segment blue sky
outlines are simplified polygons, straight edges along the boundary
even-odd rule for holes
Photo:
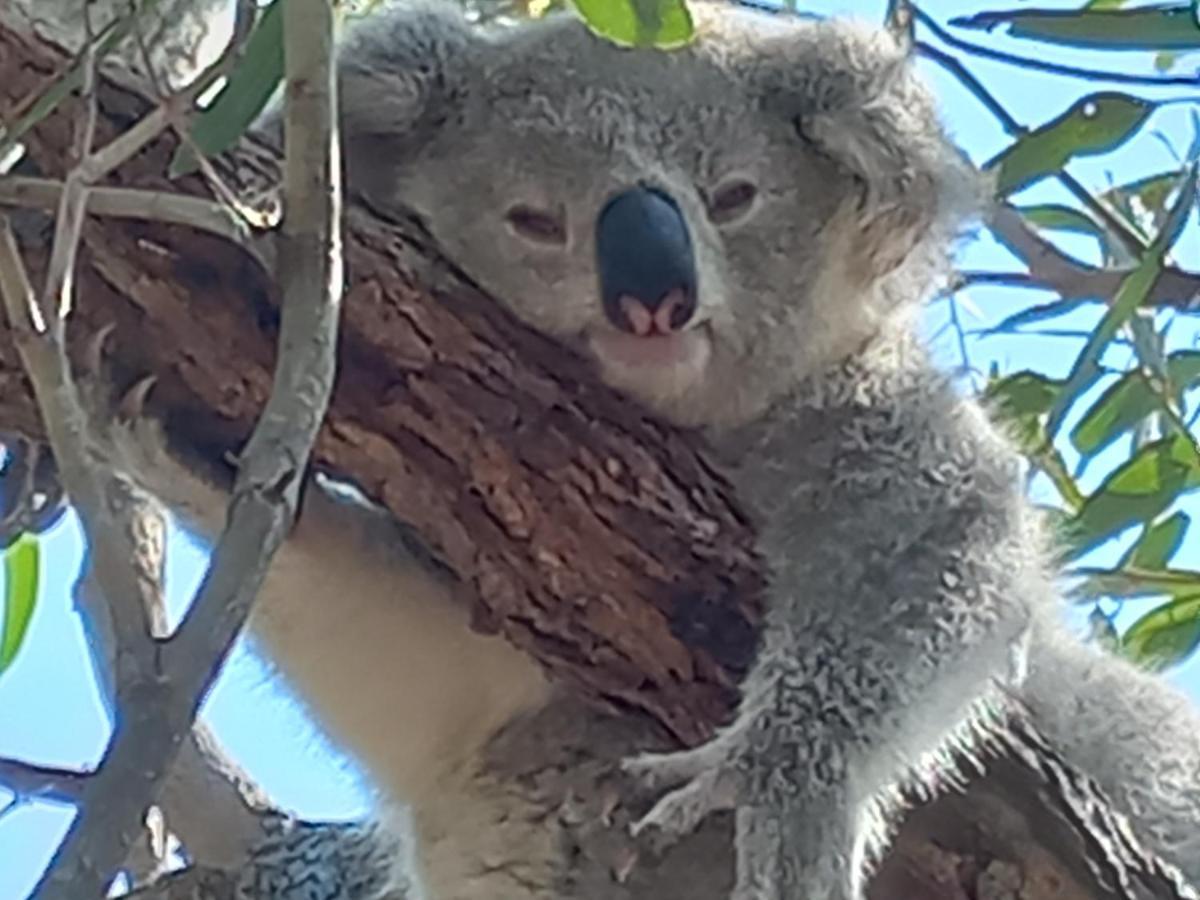
[[[109,731],[109,717],[98,697],[86,662],[82,631],[70,605],[70,587],[78,571],[81,546],[75,519],[68,517],[44,542],[44,587],[27,642],[12,668],[0,678],[0,755],[63,766],[92,766],[98,762]],[[367,799],[352,766],[322,740],[265,664],[241,644],[208,700],[204,714],[225,744],[280,804],[310,817],[348,817],[363,812]],[[71,819],[70,809],[29,801],[0,812],[0,900],[25,898]],[[1138,137],[1116,154],[1071,163],[1071,171],[1093,189],[1168,169],[1175,164],[1170,147],[1182,156],[1193,139],[1187,106],[1180,104],[1160,109]],[[1059,114],[1075,99],[1098,88],[1096,84],[1029,73],[997,63],[968,61],[971,68],[1022,124],[1035,125]],[[1068,370],[1082,339],[1023,335],[968,336],[964,343],[971,365],[984,372],[994,361],[1003,373],[1031,367],[1060,377]],[[1009,142],[996,120],[954,79],[927,64],[951,131],[976,162],[986,160]],[[958,315],[967,332],[992,326],[1023,304],[1049,299],[1045,293],[973,288],[958,304]],[[171,542],[167,586],[176,615],[200,577],[204,552],[184,535]],[[962,264],[970,269],[1019,270],[1019,264],[990,238],[981,234],[963,249]],[[929,308],[926,326],[944,363],[954,367],[962,362],[957,337],[945,327],[951,307],[945,300]],[[1149,54],[1101,56],[1054,49],[1054,59],[1119,70],[1152,73]],[[848,11],[878,22],[885,2],[802,2],[800,7],[823,13]],[[1012,4],[958,1],[923,5],[936,19]],[[1176,260],[1200,269],[1200,230],[1193,221],[1175,251]],[[1171,673],[1170,678],[1200,700],[1200,663],[1198,659]],[[973,40],[1044,58],[1046,49],[993,35],[968,34]],[[1101,313],[1097,307],[1082,309],[1052,325],[1085,333]],[[1200,325],[1182,319],[1171,331],[1171,348],[1197,345]],[[1071,202],[1066,191],[1047,183],[1026,191],[1021,200]],[[1175,562],[1200,567],[1200,540],[1193,535]],[[1097,551],[1096,563],[1113,562],[1123,545],[1119,539]],[[1095,248],[1082,238],[1063,244],[1085,258],[1096,259]],[[1083,486],[1093,488],[1105,472],[1104,459],[1090,469]],[[1117,368],[1127,365],[1128,352],[1115,347],[1104,360]],[[1126,623],[1146,607],[1131,603],[1120,619]],[[1200,504],[1194,496],[1183,507],[1197,517]],[[1079,4],[1044,2],[1039,5],[1069,8]],[[0,788],[0,809],[12,798]]]

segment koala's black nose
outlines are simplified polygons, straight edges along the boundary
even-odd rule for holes
[[[609,200],[598,216],[596,232],[597,267],[604,310],[611,322],[619,328],[637,334],[666,333],[684,327],[696,310],[696,272],[692,242],[683,214],[673,199],[657,189],[638,186],[622,192]]]

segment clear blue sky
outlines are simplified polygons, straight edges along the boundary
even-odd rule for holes
[[[0,679],[0,754],[58,766],[95,766],[107,738],[110,720],[97,695],[86,663],[82,632],[70,606],[70,587],[79,570],[80,542],[74,519],[68,518],[44,541],[45,585],[27,643],[13,667]],[[310,817],[349,817],[363,812],[367,800],[351,766],[324,743],[266,666],[247,648],[240,645],[209,699],[204,713],[223,741],[280,804]],[[70,821],[71,810],[33,801],[0,813],[0,900],[24,899]],[[1159,111],[1141,134],[1117,154],[1073,163],[1070,170],[1091,188],[1172,168],[1171,145],[1182,156],[1192,139],[1188,107],[1177,105]],[[1001,64],[971,62],[971,67],[1021,123],[1033,125],[1054,117],[1097,85],[1029,73]],[[994,361],[1004,373],[1030,367],[1058,376],[1066,373],[1081,340],[1023,335],[967,338],[969,361],[982,372]],[[997,122],[954,80],[927,65],[952,133],[977,162],[988,158],[1008,142]],[[1044,301],[1044,293],[978,288],[958,305],[964,328],[975,331],[996,323],[1024,303]],[[204,553],[184,536],[171,542],[167,586],[177,613],[199,577]],[[1019,270],[1017,262],[984,234],[964,247],[962,262],[968,268]],[[1054,49],[1056,59],[1119,70],[1152,72],[1149,54],[1101,56]],[[941,301],[929,310],[927,324],[942,360],[952,367],[961,362],[957,339],[944,328],[950,305]],[[823,13],[848,11],[878,22],[885,2],[802,2],[801,7]],[[1011,5],[1012,0],[986,3],[949,0],[924,4],[927,11],[943,22],[951,15]],[[1190,268],[1200,268],[1200,230],[1192,223],[1174,254]],[[1200,701],[1200,660],[1172,672],[1171,678]],[[1100,309],[1092,307],[1053,323],[1055,327],[1086,331],[1095,323]],[[1183,320],[1172,330],[1171,347],[1197,346],[1200,328]],[[1048,184],[1029,189],[1021,200],[1071,202],[1066,192]],[[995,36],[972,37],[1042,58],[1048,50]],[[1193,534],[1176,563],[1200,567],[1200,539]],[[1124,545],[1118,539],[1096,552],[1100,564],[1113,561]],[[1092,260],[1096,249],[1081,238],[1064,246]],[[1105,471],[1103,460],[1091,468],[1084,487],[1094,487]],[[1124,368],[1129,354],[1117,347],[1105,361]],[[1146,607],[1131,604],[1121,618],[1125,623]],[[1196,519],[1200,504],[1194,496],[1184,506]],[[1075,3],[1041,2],[1041,6],[1075,7]],[[12,797],[0,789],[0,809]],[[1200,58],[1194,54],[1188,63],[1194,69]]]

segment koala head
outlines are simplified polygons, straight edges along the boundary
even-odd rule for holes
[[[930,96],[914,77],[903,50],[886,34],[841,22],[821,22],[718,5],[693,4],[699,37],[691,46],[673,51],[623,49],[597,37],[571,14],[491,31],[471,27],[449,4],[407,2],[370,18],[349,34],[340,56],[342,129],[349,187],[377,208],[417,215],[458,265],[528,325],[591,356],[605,380],[675,424],[731,426],[751,421],[798,383],[844,358],[877,333],[886,318],[922,299],[943,270],[950,238],[981,197],[975,174],[942,136]]]

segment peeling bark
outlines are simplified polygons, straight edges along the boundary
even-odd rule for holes
[[[349,278],[341,340],[341,370],[331,410],[314,449],[318,467],[354,482],[418,532],[474,599],[476,626],[501,633],[601,707],[616,711],[643,736],[665,732],[684,743],[698,743],[731,714],[737,682],[752,660],[762,608],[762,579],[751,523],[693,435],[656,425],[593,378],[581,360],[516,324],[445,261],[412,223],[386,221],[358,207],[347,215],[345,241]],[[213,460],[241,446],[268,394],[277,316],[272,286],[249,253],[209,235],[151,222],[91,219],[85,226],[78,276],[78,304],[68,327],[74,347],[110,324],[119,377],[158,376],[150,411],[165,418],[172,442]],[[1002,757],[963,794],[947,795],[910,815],[874,886],[873,897],[971,900],[1184,897],[1155,862],[1114,828],[1103,800],[1028,730],[1016,728]],[[8,27],[0,11],[0,118],[6,121],[64,65],[59,52]],[[718,821],[673,856],[692,897],[718,897],[729,882],[728,821]],[[10,334],[0,330],[0,428],[37,437],[41,426]],[[107,184],[204,195],[204,185],[194,177],[168,183],[163,174],[176,142],[164,137],[122,168]],[[72,104],[27,136],[28,157],[39,173],[54,178],[65,172]],[[106,140],[145,113],[146,99],[108,79],[100,89],[99,139]],[[35,274],[45,265],[47,217],[26,211],[14,216]],[[273,158],[260,147],[222,163],[230,179],[251,183],[272,172]],[[186,896],[222,897],[232,882],[212,874]]]

